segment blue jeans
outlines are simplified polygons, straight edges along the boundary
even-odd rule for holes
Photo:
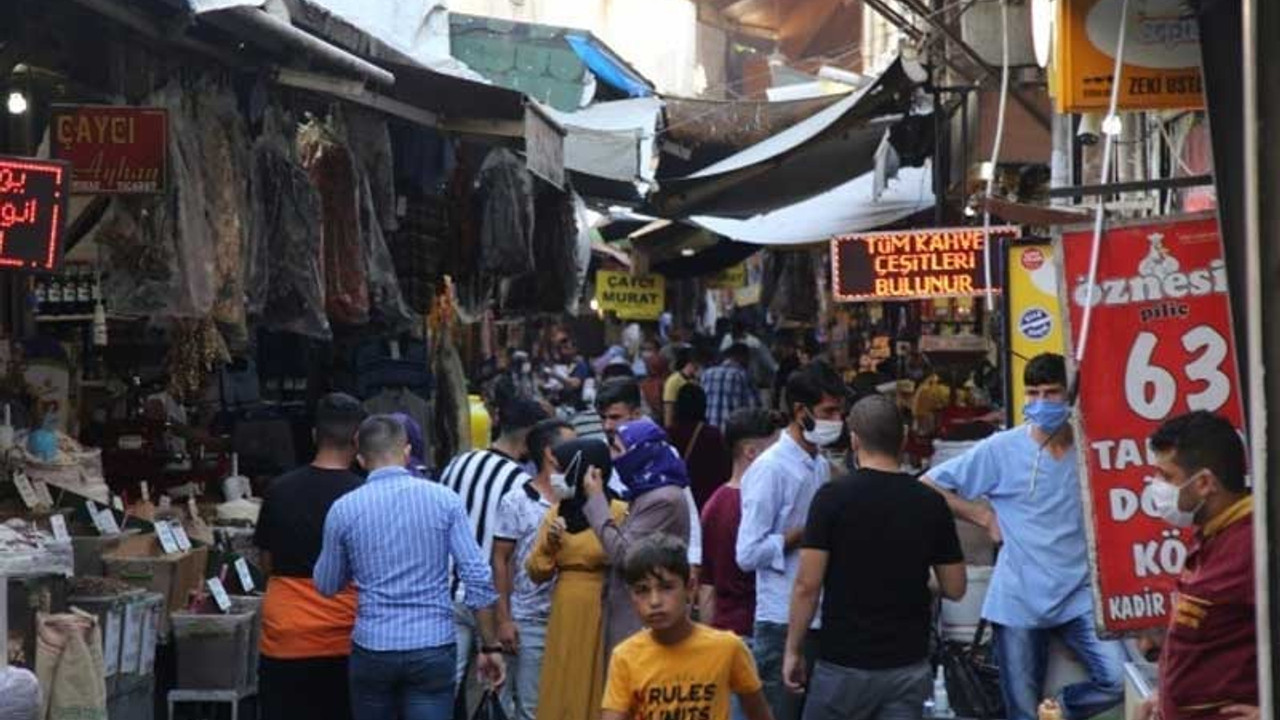
[[[786,688],[783,679],[783,669],[787,630],[787,624],[756,622],[753,631],[753,653],[762,682],[764,695],[775,720],[801,720],[806,696],[792,693]],[[817,655],[817,633],[809,630],[803,646],[810,677]]]
[[[456,648],[452,645],[411,651],[374,652],[354,645],[349,662],[349,678],[353,720],[386,720],[397,717],[401,720],[452,720],[454,703]]]
[[[536,720],[537,712],[539,684],[546,644],[547,622],[516,620],[519,636],[518,654],[506,656],[508,675],[500,691],[502,706],[510,720]]]
[[[994,648],[1000,668],[1000,682],[1009,720],[1036,720],[1047,669],[1050,638],[1056,636],[1074,653],[1087,670],[1089,681],[1064,687],[1057,700],[1062,705],[1065,720],[1083,720],[1121,704],[1124,696],[1123,666],[1125,657],[1122,645],[1118,642],[1101,640],[1096,632],[1091,612],[1057,627],[1031,629],[995,625]]]

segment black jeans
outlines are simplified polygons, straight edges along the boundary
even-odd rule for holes
[[[348,657],[295,659],[285,660],[261,656],[259,668],[259,693],[262,720],[296,720],[302,718],[321,720],[351,720],[348,677]]]

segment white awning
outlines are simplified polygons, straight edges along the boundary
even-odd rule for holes
[[[599,177],[626,182],[639,181],[651,182],[654,177],[653,163],[657,125],[663,105],[658,97],[645,97],[597,103],[571,113],[545,108],[567,132],[565,140],[565,166],[572,170]]]
[[[746,219],[709,216],[693,216],[687,221],[707,230],[737,241],[773,246],[797,245],[827,241],[836,236],[878,229],[932,207],[935,202],[933,191],[933,175],[930,163],[926,162],[923,167],[900,167],[877,200],[874,193],[875,171],[866,173],[825,193],[765,214]]]

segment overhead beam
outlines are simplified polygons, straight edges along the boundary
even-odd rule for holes
[[[1163,190],[1205,186],[1214,185],[1214,175],[1206,174],[1193,176],[1077,186],[1049,188],[1047,195],[1051,198],[1073,198],[1108,195],[1130,192],[1136,192],[1152,190]]]

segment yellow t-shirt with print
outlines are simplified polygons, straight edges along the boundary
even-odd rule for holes
[[[679,644],[668,646],[658,643],[649,630],[640,631],[626,640],[614,650],[609,666],[607,684],[603,700],[603,709],[623,713],[634,720],[727,720],[730,716],[730,694],[752,694],[762,687],[752,656],[741,639],[735,634],[696,624],[693,633]]]

